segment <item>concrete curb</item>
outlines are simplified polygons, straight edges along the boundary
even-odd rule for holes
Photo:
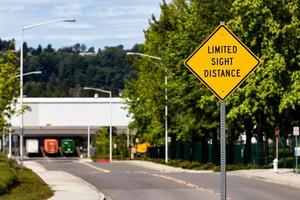
[[[279,169],[279,173],[273,173],[273,169],[255,169],[251,170],[246,170],[228,171],[227,174],[231,176],[238,176],[246,178],[258,180],[279,185],[286,186],[291,188],[300,189],[300,175],[297,175],[292,173],[293,169]],[[151,170],[155,170],[160,172],[169,173],[217,173],[209,170],[191,170],[173,167],[155,163],[149,161],[145,161],[133,160],[131,161],[117,161],[119,162],[123,162],[134,165],[146,168]]]
[[[94,186],[88,182],[83,179],[79,177],[77,177],[77,178],[81,179],[82,182],[88,186],[97,193],[98,193],[98,200],[106,200],[106,199],[105,195],[101,192]]]
[[[113,161],[116,162],[121,162],[125,163],[130,164],[148,169],[157,171],[165,173],[202,173],[215,173],[211,170],[191,170],[174,167],[156,163],[148,161],[133,160],[129,160],[127,161]]]
[[[54,192],[54,194],[49,200],[75,199],[85,199],[102,200],[106,200],[105,195],[101,192],[95,187],[83,179],[79,177],[73,175],[67,172],[61,171],[49,171],[45,169],[42,165],[34,161],[25,161],[24,166],[32,170],[44,180],[51,188]],[[94,195],[91,194],[91,190],[94,191]],[[88,197],[85,195],[91,195]],[[79,197],[83,195],[85,197]]]
[[[279,170],[279,173],[276,173],[272,172],[272,169],[261,169],[256,170],[241,170],[228,172],[228,175],[237,176],[252,179],[258,180],[262,181],[279,185],[286,186],[291,188],[300,189],[300,175],[297,175],[290,172],[293,170],[285,169]]]

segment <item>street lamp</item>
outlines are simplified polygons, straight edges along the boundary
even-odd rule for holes
[[[43,72],[41,71],[33,71],[31,72],[23,73],[23,77],[26,76],[36,74],[40,74]],[[20,74],[19,74],[15,76],[16,78],[20,77]]]
[[[27,26],[22,26],[21,29],[21,39],[20,62],[20,107],[22,110],[23,104],[23,44],[24,32],[25,30],[37,27],[55,23],[62,22],[74,22],[77,20],[73,19],[55,19],[57,20],[52,20],[39,23]],[[23,112],[21,112],[21,116],[20,135],[20,166],[22,170],[23,168],[23,134],[24,136],[23,129]]]
[[[112,95],[111,91],[108,91],[96,88],[89,87],[85,87],[82,89],[87,90],[92,90],[101,92],[109,94],[110,102],[110,131],[109,135],[110,139],[109,144],[110,152],[109,159],[111,163],[112,161],[112,101],[111,97],[112,99]],[[88,143],[89,145],[89,140]]]
[[[168,103],[167,105],[168,98],[167,83],[168,85],[167,68],[165,68],[165,163],[168,163]],[[163,60],[159,57],[150,55],[141,53],[133,52],[128,52],[125,54],[129,55],[136,56],[146,57],[152,59],[159,60]]]
[[[43,72],[41,71],[30,71],[32,72],[23,73],[23,77],[26,76],[37,74],[41,74]],[[10,157],[12,155],[11,140],[11,130],[10,128],[9,135],[9,153],[8,153]],[[16,75],[13,77],[17,78],[20,77],[20,74]]]

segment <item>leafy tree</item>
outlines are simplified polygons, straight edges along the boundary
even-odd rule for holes
[[[103,127],[105,128],[101,128],[96,134],[96,137],[94,141],[95,142],[93,146],[95,146],[96,149],[94,157],[97,158],[108,158],[109,156],[109,129],[107,127]]]
[[[205,144],[208,139],[213,139],[213,144],[217,145],[218,141],[217,137],[219,122],[219,102],[194,76],[183,67],[183,62],[193,51],[218,25],[220,21],[225,21],[231,30],[262,60],[262,64],[241,86],[235,93],[230,96],[227,102],[227,131],[229,142],[232,146],[241,132],[246,132],[247,139],[246,148],[246,163],[250,159],[251,136],[258,135],[258,141],[262,142],[263,137],[272,138],[275,126],[281,126],[284,137],[291,129],[291,125],[299,123],[299,50],[299,0],[286,1],[278,0],[266,3],[264,0],[246,1],[237,0],[233,1],[205,1],[193,0],[189,1],[175,0],[168,4],[163,1],[159,21],[155,17],[151,17],[150,26],[145,32],[145,43],[137,49],[141,52],[163,58],[159,64],[145,58],[132,60],[136,64],[137,77],[127,83],[125,93],[134,120],[130,126],[138,129],[138,134],[150,141],[160,144],[163,139],[164,124],[164,87],[163,79],[166,68],[168,72],[168,83],[169,133],[178,141],[201,141]],[[265,150],[261,149],[259,153],[263,154]]]
[[[17,75],[19,71],[18,67],[16,66],[17,58],[15,54],[10,50],[8,49],[13,49],[15,48],[9,46],[13,46],[13,45],[12,41],[9,41],[9,45],[8,46],[6,46],[4,50],[0,50],[0,95],[1,99],[0,104],[0,110],[1,114],[0,119],[0,127],[1,129],[8,124],[7,123],[6,121],[11,115],[14,112],[13,103],[16,99],[19,93],[19,84],[18,80]]]
[[[229,16],[228,12],[223,8],[229,8],[231,3],[227,1],[215,1],[211,2],[201,1],[190,1],[176,0],[167,5],[164,1],[161,7],[161,15],[158,21],[155,17],[153,17],[149,28],[145,33],[146,42],[139,50],[145,53],[162,57],[162,62],[155,65],[149,59],[140,59],[135,61],[137,66],[138,78],[128,83],[126,90],[130,110],[133,114],[134,119],[132,126],[138,129],[148,140],[153,141],[159,144],[163,140],[164,122],[164,79],[165,71],[167,68],[168,82],[169,132],[173,139],[181,141],[189,141],[202,140],[205,144],[211,131],[211,136],[216,140],[217,127],[219,122],[218,106],[218,102],[214,96],[184,67],[183,63],[185,59],[209,34],[219,23],[222,20],[226,20]]]
[[[280,106],[289,110],[298,110],[299,102],[297,99],[291,100],[292,104],[286,104],[286,98],[281,98],[291,95],[291,90],[299,94],[299,82],[295,81],[294,77],[299,69],[299,53],[297,49],[299,45],[299,36],[294,34],[300,31],[299,20],[299,1],[297,0],[286,2],[282,0],[278,0],[266,3],[262,0],[250,1],[245,1],[235,0],[232,7],[233,19],[229,21],[229,25],[242,41],[259,56],[262,62],[261,66],[257,69],[253,75],[248,78],[240,89],[234,93],[230,101],[232,108],[229,115],[233,120],[242,119],[246,120],[242,123],[246,125],[255,124],[259,143],[263,143],[263,136],[273,138],[275,126],[281,126],[283,136],[286,137],[288,132],[291,128],[289,125],[284,123],[286,115],[279,111]],[[248,128],[247,139],[248,145],[251,141],[251,133],[253,133],[253,129]],[[246,155],[250,153],[250,149],[246,149]],[[259,153],[264,154],[264,150],[261,148]]]

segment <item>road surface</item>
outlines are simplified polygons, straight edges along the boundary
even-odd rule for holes
[[[210,200],[220,199],[219,194],[219,173],[202,174],[188,173],[162,173],[158,171],[151,170],[126,163],[119,162],[107,163],[82,163],[75,160],[53,159],[38,160],[47,170],[56,170],[65,171],[75,175],[85,180],[94,186],[106,195],[107,199],[120,200],[145,199],[146,200],[190,200],[197,199]],[[252,200],[288,200],[300,200],[300,190],[292,188],[241,177],[227,175],[227,197],[231,199]]]

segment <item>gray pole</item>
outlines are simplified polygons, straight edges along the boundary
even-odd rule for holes
[[[298,155],[296,155],[296,174],[298,174]],[[295,137],[295,147],[299,146],[298,145],[297,138],[297,134]],[[294,149],[295,149],[295,148],[294,147]]]
[[[167,84],[168,80],[166,79],[168,79],[167,74],[167,69],[166,67],[165,74],[165,162],[168,163],[168,104],[167,106],[168,102],[166,101],[168,101],[167,90]]]
[[[20,163],[21,171],[23,168],[23,44],[24,30],[22,26],[21,31],[21,40],[20,61],[20,107],[21,113],[20,118],[21,116],[20,127]]]
[[[112,162],[112,101],[111,97],[112,99],[111,95],[112,96],[111,92],[109,92],[110,104],[110,132],[109,137],[110,135],[110,162]]]
[[[10,125],[9,130],[9,150],[8,155],[9,153],[9,158],[13,157],[12,156],[12,146],[11,141],[12,143],[11,139],[12,141],[12,128]]]
[[[4,152],[5,140],[5,136],[4,131],[3,129],[2,136],[2,145],[1,149],[2,147],[2,152]]]
[[[220,134],[221,150],[220,167],[220,199],[222,200],[226,200],[226,145],[225,122],[226,110],[226,106],[225,101],[221,101],[220,114]],[[221,20],[220,25],[225,25],[225,22]]]
[[[87,144],[87,157],[90,158],[90,126],[88,126],[88,131]]]
[[[85,87],[82,89],[89,90],[93,90],[103,92],[109,94],[110,104],[110,131],[109,136],[110,138],[109,141],[110,139],[109,144],[109,160],[111,163],[112,159],[112,92],[110,91],[108,91],[100,89],[89,87]]]
[[[278,137],[276,137],[276,158],[278,161]]]
[[[127,128],[127,147],[129,150],[130,144],[130,135],[129,137],[130,132],[128,126]]]
[[[221,110],[220,115],[221,121],[220,119],[221,131],[220,135],[221,141],[221,156],[220,165],[221,163],[220,172],[220,199],[222,200],[226,200],[226,139],[225,128],[225,124],[226,108],[225,101],[221,101]]]

